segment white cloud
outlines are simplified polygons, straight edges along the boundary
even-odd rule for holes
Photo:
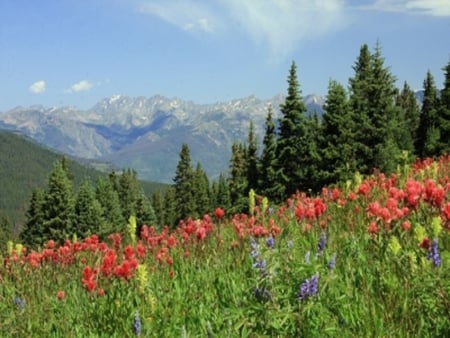
[[[46,88],[46,85],[45,81],[41,80],[32,84],[29,88],[30,92],[34,94],[39,94],[45,92]]]
[[[434,16],[450,16],[450,0],[375,0],[373,4],[366,8],[373,9],[384,11],[389,11],[409,13],[416,14],[422,14]]]
[[[89,91],[93,86],[93,84],[86,80],[82,80],[77,83],[73,84],[70,88],[66,90],[67,93],[71,93],[85,91]]]
[[[309,40],[334,31],[346,25],[345,14],[345,0],[212,0],[204,1],[182,0],[147,0],[139,7],[142,13],[156,16],[186,31],[198,31],[210,33],[217,33],[226,31],[242,33],[250,38],[255,44],[267,47],[272,57],[276,59],[282,59],[291,53],[302,41]]]
[[[211,33],[216,30],[216,15],[206,3],[200,3],[190,0],[159,0],[155,1],[147,1],[141,5],[139,9],[142,13],[154,15],[186,31],[201,31]]]

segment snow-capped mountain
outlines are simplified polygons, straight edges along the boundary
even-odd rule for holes
[[[197,104],[179,99],[160,96],[132,98],[124,95],[114,95],[99,102],[87,111],[69,107],[50,107],[34,106],[25,108],[18,107],[0,115],[0,128],[18,130],[46,146],[77,157],[107,161],[120,168],[132,167],[138,171],[140,178],[170,183],[174,175],[182,144],[187,143],[190,147],[193,166],[199,161],[210,177],[216,177],[221,172],[227,171],[230,157],[231,146],[234,141],[246,142],[250,121],[253,121],[258,140],[262,140],[265,128],[265,121],[269,105],[273,106],[275,118],[278,117],[280,104],[285,100],[281,94],[269,100],[262,100],[253,96],[211,104]],[[316,95],[309,95],[304,98],[310,112],[316,111],[321,115],[324,98]]]

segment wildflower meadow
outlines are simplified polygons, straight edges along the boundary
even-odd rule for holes
[[[399,168],[390,177],[378,172],[366,178],[355,174],[354,179],[340,186],[324,188],[320,195],[312,196],[299,192],[278,206],[252,191],[248,214],[230,214],[219,208],[201,218],[182,220],[174,232],[145,225],[136,235],[136,219],[130,216],[125,235],[111,234],[102,241],[95,235],[82,239],[73,238],[60,245],[51,240],[39,251],[30,251],[19,243],[10,243],[0,265],[0,336],[5,337],[342,337],[450,337],[450,156],[433,161],[429,159]]]

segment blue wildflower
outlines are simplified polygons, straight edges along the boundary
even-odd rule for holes
[[[267,246],[271,249],[274,249],[275,247],[275,241],[273,237],[272,238],[272,234],[267,240],[266,242]]]
[[[328,268],[331,270],[335,268],[336,262],[336,253],[333,253],[333,254],[328,264]]]
[[[320,254],[325,248],[327,243],[327,238],[325,233],[323,232],[322,231],[318,244],[318,250]]]
[[[137,336],[139,336],[141,333],[141,322],[139,316],[140,315],[136,312],[134,316],[133,325],[133,333]]]
[[[438,243],[437,240],[433,240],[431,244],[430,251],[427,257],[428,259],[432,261],[434,266],[437,267],[441,265],[441,260],[438,247]]]
[[[314,296],[318,293],[318,289],[319,275],[318,273],[314,274],[311,278],[307,279],[300,285],[300,289],[298,295],[298,300],[304,300],[310,297]]]

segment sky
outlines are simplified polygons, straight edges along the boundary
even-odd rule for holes
[[[203,103],[221,102],[253,95],[264,100],[287,92],[287,78],[291,63],[295,61],[302,94],[326,95],[329,81],[333,79],[347,86],[362,44],[367,44],[372,51],[379,42],[387,66],[396,77],[400,88],[406,80],[413,89],[421,89],[428,70],[433,74],[437,87],[442,87],[444,75],[442,68],[450,62],[450,0],[38,0],[0,0],[0,111],[4,112],[19,106],[41,104],[45,106],[72,106],[87,110],[103,98],[118,94],[134,97],[160,95]]]

